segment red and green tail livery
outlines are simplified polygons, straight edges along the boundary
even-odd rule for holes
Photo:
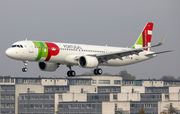
[[[153,29],[153,23],[149,22],[148,22],[143,30],[140,35],[136,42],[132,48],[135,48],[133,49],[138,48],[146,47],[150,46],[151,42],[152,33]],[[149,48],[145,49],[143,50],[149,51]]]

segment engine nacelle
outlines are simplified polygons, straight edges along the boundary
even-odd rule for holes
[[[39,68],[43,71],[54,71],[59,67],[57,63],[49,63],[39,62]]]
[[[93,68],[97,67],[99,63],[96,57],[88,56],[81,56],[79,59],[78,63],[79,65],[80,66],[84,68]]]

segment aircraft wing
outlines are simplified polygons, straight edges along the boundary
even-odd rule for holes
[[[147,47],[138,48],[134,49],[130,49],[130,48],[126,50],[122,51],[113,52],[101,54],[93,55],[90,56],[94,56],[101,60],[103,61],[101,62],[106,62],[111,59],[115,59],[118,58],[122,60],[122,56],[123,57],[135,54],[138,55],[140,52],[145,51],[143,49],[154,47],[156,47],[162,45],[164,41],[166,35],[166,33],[159,44]],[[167,52],[171,52],[169,51],[163,51],[165,52],[153,53],[154,54],[158,54]],[[153,54],[148,54],[151,55]]]
[[[127,56],[134,54],[138,55],[139,53],[143,51],[142,48],[140,49],[128,49],[124,51],[120,51],[107,53],[103,54],[97,54],[96,57],[98,58],[102,58],[106,60],[120,58],[118,59],[122,59],[122,57]]]
[[[144,48],[130,49],[129,49],[122,51],[113,52],[101,54],[93,55],[96,57],[101,60],[103,61],[101,62],[105,62],[111,59],[115,59],[118,58],[122,60],[122,56],[123,57],[135,54],[138,55],[141,51],[142,53],[143,49],[149,48],[148,47],[144,47]]]

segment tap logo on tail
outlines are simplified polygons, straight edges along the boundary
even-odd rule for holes
[[[132,48],[135,48],[133,49],[138,48],[146,47],[150,46],[151,42],[152,33],[153,29],[153,23],[149,22],[148,22],[143,30],[140,35],[136,42]],[[143,50],[149,51],[149,49],[147,48]]]

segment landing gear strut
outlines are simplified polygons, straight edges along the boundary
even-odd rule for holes
[[[71,65],[67,65],[67,68],[68,66],[70,70],[67,72],[67,76],[70,77],[74,77],[76,75],[75,71],[71,69],[72,66]]]
[[[103,69],[97,68],[95,69],[94,70],[94,74],[97,75],[101,75],[103,71],[101,70]]]
[[[24,66],[26,66],[23,68],[22,69],[23,72],[27,72],[28,70],[26,67],[27,67],[28,61],[29,60],[23,61],[24,62]]]

